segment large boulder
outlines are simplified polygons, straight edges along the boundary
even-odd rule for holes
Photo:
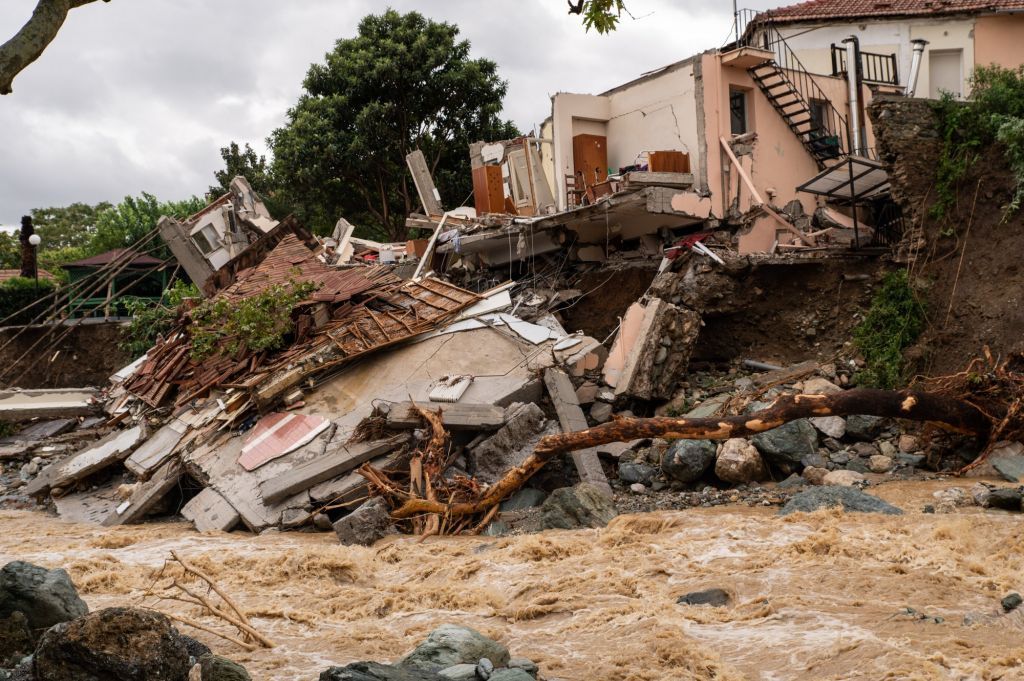
[[[476,664],[481,658],[487,658],[497,667],[503,667],[510,661],[510,655],[508,649],[500,643],[491,639],[468,627],[449,624],[445,624],[431,632],[427,639],[397,664],[402,667],[436,672],[460,664]]]
[[[715,465],[715,475],[723,481],[736,484],[741,484],[763,479],[768,476],[766,467],[758,450],[749,442],[741,438],[733,438],[723,443],[719,451]]]
[[[797,419],[774,429],[757,434],[750,439],[761,453],[765,460],[775,465],[787,473],[799,470],[817,455],[818,441],[818,432],[808,419]]]
[[[555,489],[541,507],[542,529],[575,529],[583,527],[597,528],[606,526],[618,513],[612,499],[606,496],[600,489],[589,483],[581,483],[573,487]]]
[[[333,527],[341,543],[345,545],[355,545],[370,546],[390,533],[393,524],[387,504],[381,498],[374,498],[365,502],[351,513],[334,522]]]
[[[199,659],[202,681],[253,681],[245,668],[230,660],[213,654],[206,654]]]
[[[885,419],[881,417],[866,415],[853,415],[846,418],[846,436],[857,441],[874,441],[881,433],[885,424]]]
[[[88,613],[88,607],[78,594],[67,572],[62,569],[51,570],[21,561],[13,561],[0,569],[0,618],[8,618],[15,612],[23,612],[31,630],[40,632],[54,625],[74,619]]]
[[[811,512],[824,508],[841,507],[847,512],[880,513],[894,515],[903,514],[900,509],[889,504],[878,498],[867,494],[855,487],[841,486],[820,486],[808,489],[793,496],[780,510],[779,515],[786,515],[796,512]]]
[[[534,677],[523,669],[499,669],[494,672],[488,677],[489,681],[535,681]]]
[[[506,422],[498,431],[471,450],[468,456],[471,473],[481,482],[492,484],[501,478],[509,470],[519,465],[532,453],[534,445],[545,432],[546,418],[540,407],[533,403],[522,404],[518,403],[509,406],[506,410]]]
[[[662,470],[667,477],[677,481],[686,483],[693,482],[701,478],[715,463],[717,447],[713,442],[702,440],[677,440],[668,449],[662,459],[661,466]]]
[[[147,610],[127,608],[109,608],[54,626],[43,635],[34,655],[34,668],[37,679],[49,681],[186,681],[190,670],[190,658],[185,642],[166,616]]]
[[[333,667],[321,673],[318,681],[449,681],[444,677],[431,671],[413,668],[385,665],[374,662],[358,662],[342,667]]]

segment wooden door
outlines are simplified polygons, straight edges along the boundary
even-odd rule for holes
[[[607,139],[605,136],[589,134],[581,134],[573,137],[574,170],[577,178],[577,189],[582,189],[604,181],[608,173]]]

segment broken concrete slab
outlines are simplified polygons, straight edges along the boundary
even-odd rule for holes
[[[78,426],[78,420],[74,418],[65,418],[61,419],[43,420],[30,424],[11,436],[3,439],[0,443],[6,444],[20,442],[26,442],[44,440],[67,432]]]
[[[53,499],[59,517],[63,520],[76,523],[89,523],[99,525],[124,501],[119,495],[118,490],[123,483],[123,477],[116,476],[98,488],[67,494]]]
[[[98,391],[94,389],[85,388],[79,389],[29,390],[10,390],[0,391],[0,421],[15,422],[28,421],[37,418],[65,418],[94,415],[100,411],[97,401]]]
[[[510,469],[521,464],[532,452],[535,445],[545,433],[546,418],[542,410],[535,403],[513,405],[509,407],[505,425],[494,434],[472,449],[468,454],[471,472],[477,480],[491,485],[498,480]]]
[[[990,455],[990,461],[994,469],[1007,481],[1017,483],[1024,483],[1024,445],[1019,442],[1000,442],[995,445]]]
[[[113,432],[105,438],[64,462],[57,464],[49,483],[49,487],[65,487],[126,458],[143,439],[144,431],[140,425],[132,428]]]
[[[180,461],[175,459],[167,462],[153,474],[149,480],[138,483],[130,498],[119,505],[101,522],[105,526],[114,526],[135,523],[141,521],[153,507],[157,505],[171,490],[177,487],[183,474],[183,469]]]
[[[309,490],[309,495],[312,500],[318,503],[328,503],[342,506],[351,504],[366,496],[368,488],[366,478],[356,471],[337,478],[317,485]],[[379,470],[387,471],[407,464],[410,456],[406,448],[401,448],[381,457],[372,460],[368,464]]]
[[[305,463],[294,466],[282,475],[263,482],[260,486],[263,500],[269,503],[274,503],[315,486],[320,483],[337,477],[354,469],[368,461],[400,446],[408,440],[408,435],[399,435],[386,439],[347,445],[340,442],[330,444],[324,454]]]
[[[240,520],[240,516],[224,497],[211,487],[207,487],[185,504],[181,510],[182,516],[191,521],[198,532],[219,531],[227,532],[234,528]]]
[[[169,458],[189,427],[180,420],[174,418],[158,430],[136,449],[125,462],[125,466],[128,470],[141,479],[146,479]]]
[[[574,386],[564,371],[552,368],[545,371],[544,382],[555,408],[563,432],[573,432],[587,429],[589,425],[576,397]],[[582,481],[592,485],[610,498],[612,491],[600,463],[596,449],[591,448],[572,452],[572,458]]]
[[[492,404],[480,404],[463,402],[449,403],[423,403],[402,402],[391,405],[387,415],[387,427],[398,429],[412,429],[420,427],[424,424],[416,406],[427,410],[436,411],[440,410],[442,423],[446,429],[453,431],[468,430],[496,430],[505,423],[505,410]]]

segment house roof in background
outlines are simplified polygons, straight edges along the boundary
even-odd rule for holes
[[[74,267],[100,267],[108,265],[115,261],[121,259],[128,250],[124,248],[115,249],[87,258],[65,264],[63,268]],[[129,266],[134,267],[150,267],[162,264],[163,261],[154,257],[146,255],[138,255],[131,262]]]
[[[14,278],[20,277],[21,273],[20,269],[0,269],[0,284]],[[56,281],[56,278],[49,272],[43,269],[39,269],[38,272],[39,279],[45,280]]]
[[[766,11],[762,16],[777,22],[791,22],[847,19],[945,15],[956,14],[1016,11],[1024,10],[1024,0],[810,0],[801,3]]]

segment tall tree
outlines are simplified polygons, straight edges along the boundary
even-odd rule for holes
[[[206,205],[204,200],[194,197],[181,201],[162,202],[152,195],[144,192],[138,197],[125,197],[123,201],[98,215],[95,234],[88,246],[89,253],[94,254],[117,248],[123,248],[133,245],[155,228],[160,217],[164,215],[183,219],[202,209]],[[155,247],[163,242],[158,242],[151,244]]]
[[[215,171],[214,175],[218,184],[209,188],[209,198],[216,198],[228,192],[231,180],[236,176],[240,175],[246,178],[255,191],[265,197],[272,193],[272,179],[269,166],[265,156],[258,154],[247,142],[242,150],[236,142],[232,141],[229,146],[221,148],[220,153],[225,165],[224,170]]]
[[[446,205],[458,206],[472,189],[467,144],[477,140],[505,139],[519,134],[513,124],[500,118],[507,83],[499,78],[494,61],[470,58],[470,42],[459,39],[457,26],[431,21],[416,12],[401,14],[390,9],[383,14],[366,16],[360,23],[357,37],[339,40],[322,64],[312,64],[303,83],[304,91],[295,107],[289,110],[287,124],[271,134],[275,175],[287,200],[314,229],[328,230],[343,213],[353,222],[368,225],[378,238],[405,239],[405,217],[418,206],[418,198],[406,166],[405,155],[418,148],[425,154]]]
[[[27,23],[11,38],[0,46],[0,95],[12,93],[12,80],[23,70],[40,56],[59,31],[71,9],[96,2],[98,0],[38,0],[36,7]]]
[[[93,205],[77,203],[61,207],[37,208],[31,210],[31,215],[35,229],[48,249],[74,248],[87,246],[94,235],[99,214],[113,206],[108,201]]]

